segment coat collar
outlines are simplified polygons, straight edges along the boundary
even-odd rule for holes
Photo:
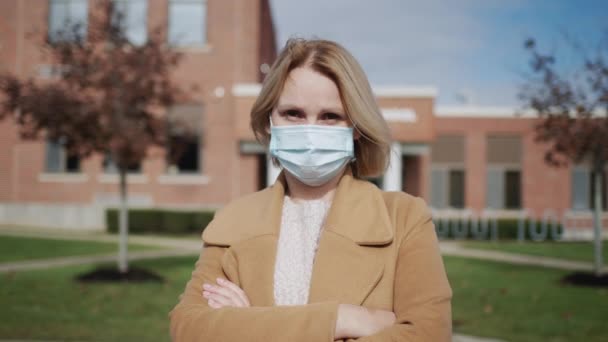
[[[393,239],[393,232],[382,193],[377,187],[369,182],[357,179],[352,174],[349,166],[339,181],[325,224],[326,230],[347,238],[360,245],[382,245],[390,243]],[[228,246],[239,241],[263,235],[279,235],[284,196],[287,184],[283,170],[273,185],[266,189],[237,201],[219,212],[212,222],[205,230],[203,234],[203,240],[208,243]]]
[[[393,230],[382,192],[371,183],[355,179],[348,169],[339,181],[325,224],[320,237],[312,271],[308,302],[336,301],[349,304],[362,305],[383,276],[389,248],[375,248],[380,245],[387,246],[393,241]],[[220,211],[203,233],[203,239],[206,243],[231,247],[236,258],[225,257],[233,254],[226,253],[222,261],[222,268],[227,277],[243,289],[254,306],[275,306],[274,289],[274,275],[283,203],[286,186],[285,176],[282,172],[276,182],[269,188],[236,200]]]

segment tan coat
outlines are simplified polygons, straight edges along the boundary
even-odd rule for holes
[[[394,341],[451,341],[451,289],[446,276],[430,212],[423,199],[401,192],[383,192],[369,182],[357,180],[348,172],[340,179],[320,240],[313,268],[308,304],[293,306],[274,306],[273,278],[284,191],[286,184],[282,174],[273,186],[235,201],[219,211],[202,235],[204,246],[191,278],[178,304],[170,313],[172,338],[176,341],[283,341],[288,342],[333,341],[338,305],[342,303],[394,311],[398,322],[376,334],[356,340],[369,342]],[[208,306],[202,295],[202,283],[214,283],[217,277],[226,278],[241,287],[247,295],[251,304],[249,308],[226,307],[215,309]]]

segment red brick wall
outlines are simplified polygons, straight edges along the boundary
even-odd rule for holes
[[[207,184],[196,183],[177,185],[161,184],[158,177],[165,174],[166,167],[162,150],[156,150],[142,165],[142,173],[148,178],[144,184],[129,184],[129,193],[149,196],[156,205],[219,206],[244,193],[256,190],[257,179],[255,175],[246,176],[247,170],[256,169],[256,161],[251,157],[240,155],[236,128],[235,101],[230,91],[234,83],[258,81],[260,57],[274,58],[273,44],[261,44],[262,34],[266,40],[273,36],[273,28],[259,26],[272,24],[271,18],[260,13],[265,5],[260,1],[226,0],[207,0],[207,47],[181,49],[185,54],[183,61],[174,74],[174,78],[184,89],[189,90],[192,85],[198,85],[198,90],[192,92],[192,101],[203,104],[202,174],[210,179]],[[97,194],[116,193],[117,184],[107,184],[99,181],[97,176],[103,174],[100,157],[96,156],[82,162],[82,173],[89,177],[85,182],[40,182],[39,177],[44,172],[45,154],[45,143],[19,141],[16,137],[16,128],[8,119],[0,123],[0,200],[4,202],[34,202],[91,203]],[[0,67],[24,76],[34,75],[41,61],[37,46],[25,37],[25,33],[38,30],[40,37],[47,33],[48,2],[37,0],[12,0],[0,2]],[[148,0],[148,29],[167,24],[168,0]],[[223,89],[224,95],[220,97],[216,96],[215,89]],[[18,2],[23,6],[19,12]],[[94,8],[91,1],[88,8]]]
[[[486,175],[486,136],[498,133],[502,134],[506,133],[520,135],[522,139],[522,157],[521,161],[522,183],[522,207],[530,209],[540,216],[546,208],[553,208],[559,213],[570,207],[570,168],[556,169],[551,167],[544,163],[543,159],[545,148],[533,141],[533,124],[536,119],[518,118],[495,118],[437,117],[436,122],[436,128],[437,134],[463,134],[465,138],[465,166],[466,170],[465,181],[465,206],[477,210],[481,210],[485,207]]]

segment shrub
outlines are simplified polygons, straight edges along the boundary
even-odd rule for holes
[[[454,222],[459,219],[449,219],[449,225],[445,225],[447,221],[437,218],[432,221],[434,221],[438,237],[445,239],[476,239],[489,240],[493,238],[492,228],[493,226],[492,220],[488,220],[486,234],[480,234],[476,237],[472,230],[473,224],[469,221],[460,221],[456,229]],[[497,239],[502,240],[513,240],[518,239],[519,229],[519,219],[496,219],[497,233]],[[546,234],[544,237],[538,233],[542,233],[541,222],[539,221],[526,219],[523,232],[524,234],[524,239],[529,240],[533,238],[535,232],[537,238],[541,238],[544,240],[553,240],[553,236],[550,221],[546,227]],[[530,229],[530,224],[536,224],[536,230],[532,233]],[[561,233],[563,228],[558,222],[557,229],[558,233]],[[478,232],[484,233],[480,223]]]
[[[200,234],[206,227],[213,218],[214,211],[191,211],[153,208],[145,209],[128,209],[129,233],[145,233],[168,234]],[[106,227],[108,232],[117,233],[119,225],[118,218],[119,209],[114,208],[106,209]]]

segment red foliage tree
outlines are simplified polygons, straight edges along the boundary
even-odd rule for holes
[[[0,107],[0,119],[11,115],[19,125],[21,136],[26,139],[38,139],[43,138],[62,141],[69,155],[85,158],[94,153],[110,156],[119,173],[121,194],[119,271],[128,272],[127,251],[126,175],[129,168],[140,163],[152,146],[165,146],[167,142],[167,122],[164,110],[179,100],[184,95],[172,81],[170,73],[179,63],[181,55],[167,46],[163,28],[158,28],[149,33],[146,43],[134,44],[127,38],[124,14],[113,7],[112,1],[101,1],[89,16],[88,24],[66,22],[62,30],[52,35],[46,35],[40,45],[44,54],[50,61],[56,71],[50,79],[21,79],[11,74],[0,75],[0,95],[4,95]]]
[[[555,55],[540,53],[534,39],[528,39],[524,46],[530,54],[530,77],[521,89],[520,98],[527,107],[535,111],[541,120],[535,126],[535,141],[549,143],[549,148],[545,155],[546,162],[550,165],[559,167],[589,159],[595,180],[594,191],[594,207],[595,271],[598,276],[602,269],[601,202],[602,185],[600,180],[608,159],[608,64],[607,54],[608,50],[607,39],[590,55],[579,44],[571,44],[582,57],[580,66],[574,72],[557,68]]]

